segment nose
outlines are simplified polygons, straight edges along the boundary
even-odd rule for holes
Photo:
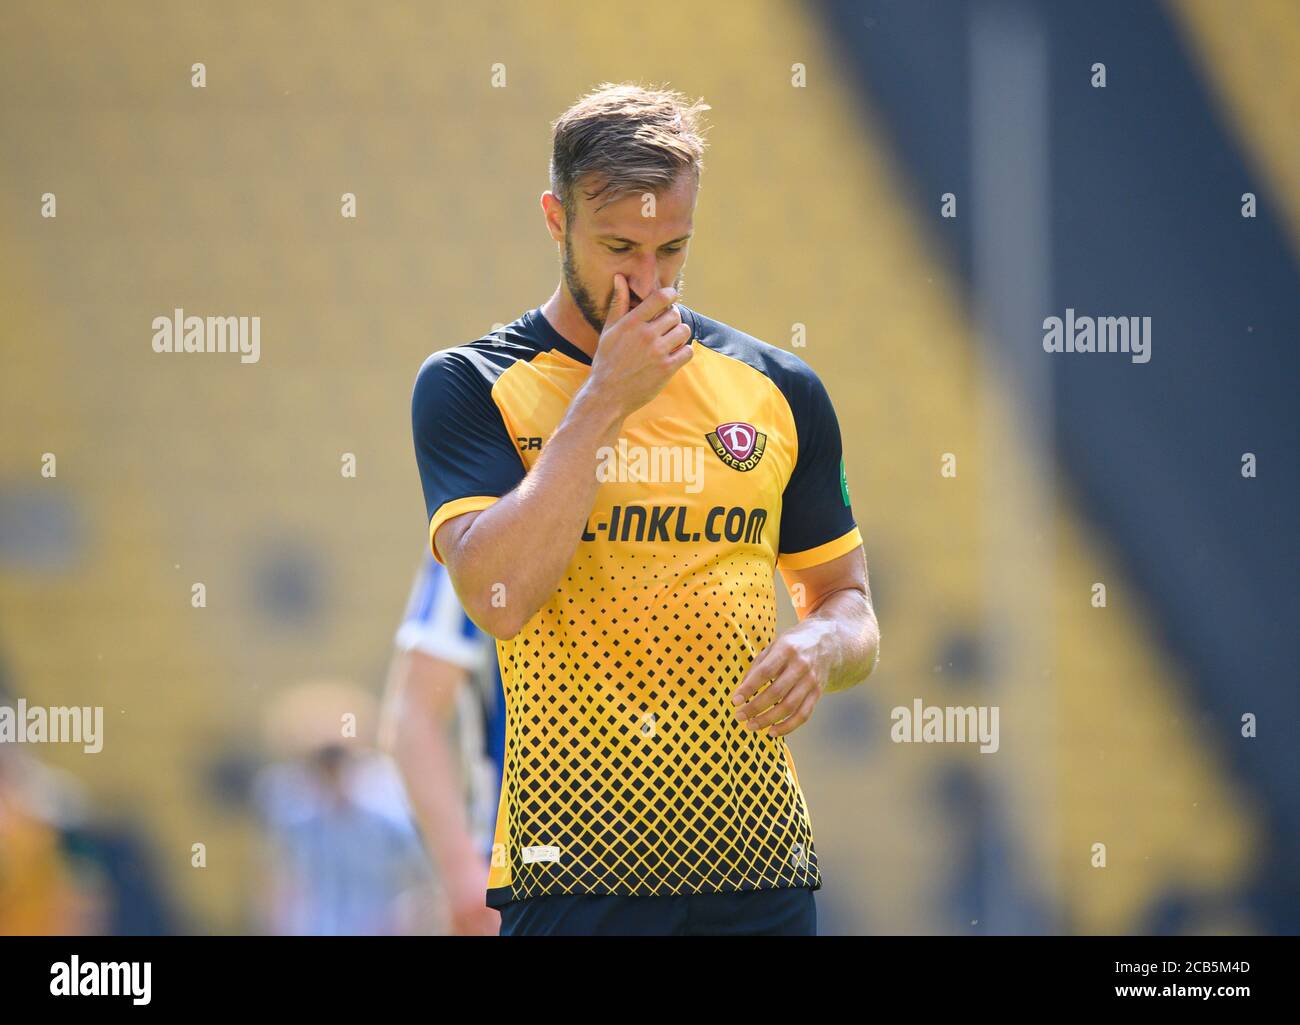
[[[630,308],[633,308],[659,287],[657,262],[654,253],[646,253],[628,276]]]

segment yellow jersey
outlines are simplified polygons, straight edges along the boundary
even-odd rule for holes
[[[505,756],[487,897],[492,906],[543,894],[660,895],[821,886],[809,812],[785,738],[743,729],[729,696],[776,634],[775,568],[803,569],[847,554],[862,543],[849,500],[838,422],[823,383],[802,359],[678,304],[696,351],[654,400],[625,418],[617,444],[597,453],[598,492],[575,553],[551,597],[513,638],[496,641],[507,713]],[[413,432],[431,539],[446,519],[489,506],[514,488],[537,461],[591,368],[591,358],[559,334],[537,308],[482,339],[434,353],[419,371],[413,395]],[[527,536],[516,539],[521,559],[529,557]]]

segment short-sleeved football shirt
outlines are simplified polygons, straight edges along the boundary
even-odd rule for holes
[[[753,661],[776,637],[775,567],[806,568],[841,556],[862,544],[846,488],[839,426],[824,385],[802,359],[678,304],[696,352],[653,401],[626,417],[616,444],[597,454],[598,492],[577,548],[552,597],[512,639],[496,641],[506,705],[505,763],[487,897],[492,906],[543,894],[687,894],[821,885],[809,814],[786,739],[742,728],[729,697]],[[432,354],[420,370],[413,394],[413,432],[432,539],[448,518],[487,507],[514,488],[535,464],[591,369],[591,358],[559,334],[537,308],[484,338]],[[513,538],[519,559],[528,559],[530,537]]]

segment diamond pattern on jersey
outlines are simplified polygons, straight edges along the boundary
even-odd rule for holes
[[[745,730],[735,719],[729,696],[753,660],[776,636],[776,612],[771,561],[743,548],[712,556],[658,549],[652,554],[623,547],[579,552],[555,596],[515,638],[498,643],[509,712],[504,781],[505,838],[514,900],[546,893],[675,894],[821,885],[807,808],[791,768],[785,739]],[[524,848],[558,848],[559,860],[525,860]]]

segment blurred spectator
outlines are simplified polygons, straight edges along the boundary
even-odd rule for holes
[[[270,840],[267,902],[263,906],[265,930],[277,934],[310,935],[369,935],[424,931],[423,917],[431,901],[428,863],[391,761],[370,745],[377,705],[371,695],[346,683],[324,680],[297,684],[271,704],[264,725],[267,744],[278,757],[255,780],[255,798]]]
[[[61,773],[43,766],[33,758],[10,745],[0,744],[0,935],[63,935],[104,933],[107,889],[102,879],[65,853],[62,842],[61,819],[73,784]]]

